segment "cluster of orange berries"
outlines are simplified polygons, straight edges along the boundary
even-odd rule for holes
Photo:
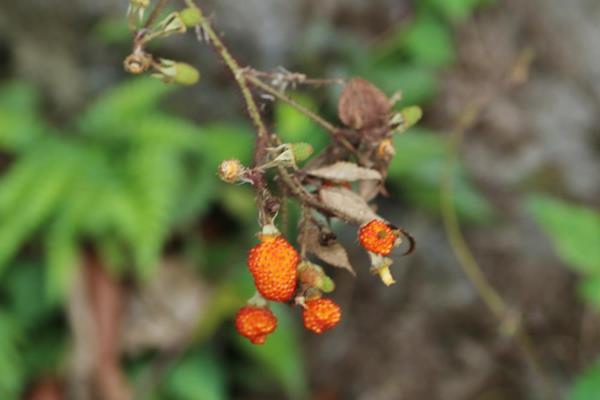
[[[302,305],[303,309],[302,317],[305,328],[317,334],[323,333],[335,327],[341,319],[341,309],[332,299],[322,297],[322,291],[328,291],[325,287],[332,289],[332,285],[320,268],[306,261],[301,262],[300,256],[293,246],[279,233],[273,225],[266,225],[260,237],[260,243],[251,249],[247,258],[247,265],[254,279],[255,286],[260,296],[251,299],[248,304],[240,309],[236,316],[235,323],[237,331],[256,345],[264,343],[268,335],[274,332],[277,326],[277,318],[267,306],[267,301],[290,303],[297,291],[298,279],[305,285],[313,286],[309,290],[305,290],[300,298],[296,298],[296,302]],[[359,234],[359,242],[369,253],[375,262],[381,262],[391,251],[398,242],[399,234],[393,227],[381,220],[373,220],[361,227]],[[384,263],[374,267],[388,271],[389,264]]]

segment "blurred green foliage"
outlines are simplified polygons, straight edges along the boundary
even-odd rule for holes
[[[244,187],[219,184],[215,172],[221,160],[234,157],[249,164],[254,143],[250,126],[233,123],[195,124],[162,111],[158,104],[173,89],[151,79],[132,79],[106,92],[90,105],[73,123],[59,128],[49,123],[40,110],[37,91],[24,83],[5,83],[0,89],[0,152],[10,161],[0,177],[0,321],[0,399],[17,399],[27,384],[46,374],[62,374],[70,344],[62,303],[84,246],[93,245],[114,273],[143,280],[151,276],[172,233],[186,233],[185,255],[199,262],[198,274],[216,288],[190,349],[166,371],[153,398],[213,400],[227,399],[232,384],[269,393],[275,383],[292,399],[306,399],[308,392],[305,368],[295,321],[283,307],[275,307],[280,321],[278,331],[261,347],[253,346],[233,333],[230,317],[252,291],[251,279],[245,270],[243,244],[251,245],[256,226],[253,192]],[[400,26],[382,43],[372,47],[342,36],[335,44],[345,53],[349,74],[364,76],[388,91],[403,89],[405,103],[425,103],[436,94],[439,72],[457,59],[452,27],[486,1],[478,0],[419,0],[413,20]],[[424,129],[415,129],[394,139],[398,155],[391,166],[389,186],[411,205],[438,214],[440,178],[446,155],[444,135]],[[324,131],[289,106],[278,104],[274,110],[275,128],[285,141],[311,143],[317,151],[329,141]],[[456,169],[456,208],[465,221],[484,222],[492,217],[491,207],[472,185],[462,167]],[[214,240],[209,242],[191,233],[190,222],[206,216],[215,205],[237,223],[243,240]],[[96,36],[105,42],[120,43],[126,36],[125,23],[111,19],[97,26]],[[298,92],[293,96],[312,110],[325,106]],[[238,352],[241,358],[233,363],[215,342]],[[142,370],[148,370],[153,358],[146,355],[135,360]],[[227,328],[229,335],[215,334]]]
[[[576,205],[569,204],[547,196],[535,195],[528,200],[528,208],[537,221],[550,238],[558,255],[564,262],[566,266],[581,274],[584,280],[580,290],[586,300],[600,309],[600,213],[591,209]]]
[[[558,255],[568,268],[582,275],[583,280],[580,285],[580,292],[584,299],[596,309],[600,311],[600,212],[578,205],[574,205],[548,196],[536,195],[529,198],[527,204],[528,209],[538,223],[551,240]],[[578,377],[570,394],[570,400],[587,400],[600,398],[600,360]]]

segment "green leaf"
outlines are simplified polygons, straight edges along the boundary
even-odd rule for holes
[[[204,153],[207,159],[207,167],[216,174],[218,167],[223,160],[234,158],[240,160],[243,164],[247,165],[251,162],[254,145],[254,135],[252,131],[246,127],[238,125],[221,123],[203,126],[202,130]]]
[[[398,46],[409,59],[419,66],[424,67],[440,68],[451,64],[455,58],[455,54],[454,45],[452,41],[452,34],[444,23],[429,15],[422,15],[415,20],[406,31],[401,32],[396,40],[398,41]]]
[[[17,323],[11,315],[3,309],[0,309],[0,398],[5,399],[17,399],[24,383],[24,371],[18,349],[18,341],[21,333]]]
[[[31,161],[37,165],[30,168],[39,168],[31,181],[25,181],[22,192],[15,200],[9,214],[5,215],[0,230],[0,270],[7,262],[24,243],[24,242],[55,209],[68,185],[74,173],[74,165],[70,149],[56,145],[47,147],[45,154],[38,156],[45,161],[38,165],[36,160]],[[8,210],[0,210],[0,215]],[[0,200],[4,194],[0,193]],[[61,162],[55,162],[60,158]]]
[[[157,107],[158,103],[174,87],[148,77],[130,79],[107,92],[94,103],[82,116],[78,125],[81,131],[101,135],[112,134],[111,129],[117,129],[126,121],[139,121],[146,117]]]
[[[5,110],[13,113],[24,114],[28,116],[34,115],[39,102],[39,98],[38,94],[33,86],[25,82],[14,81],[12,82],[4,83],[0,88],[0,110]]]
[[[495,2],[492,0],[428,0],[428,4],[435,9],[448,19],[452,21],[460,21],[466,18],[479,7],[488,4]]]
[[[375,63],[366,68],[359,69],[356,74],[374,83],[378,87],[385,88],[389,93],[400,90],[403,95],[403,104],[421,104],[428,100],[436,94],[439,85],[436,72],[429,68],[415,66],[397,63]]]
[[[579,293],[584,299],[598,310],[600,310],[600,276],[595,275],[586,278],[579,284],[578,291]]]
[[[278,133],[284,142],[289,143],[305,142],[311,144],[316,151],[324,147],[328,139],[326,134],[322,128],[290,105],[280,102],[276,104],[275,112],[276,128]],[[293,99],[310,110],[315,111],[316,108],[314,102],[309,97],[296,94],[292,94]]]
[[[292,322],[287,310],[278,305],[272,309],[278,317],[278,326],[276,331],[267,338],[265,344],[261,345],[255,345],[251,343],[246,339],[238,335],[236,337],[236,342],[240,349],[266,370],[270,375],[274,377],[285,391],[290,399],[302,399],[307,397],[307,383],[305,371],[304,361],[301,354],[301,347],[298,338],[295,325]]]
[[[119,17],[104,18],[94,26],[93,31],[94,36],[103,42],[109,44],[122,44],[131,41],[131,35],[126,18]]]
[[[594,400],[600,398],[600,359],[592,366],[576,379],[576,381],[569,395],[569,400]]]
[[[187,356],[176,365],[168,371],[163,388],[164,394],[170,398],[181,400],[223,400],[227,399],[225,373],[222,362],[213,354],[206,350],[199,352],[195,352]]]
[[[443,137],[433,132],[420,128],[414,128],[409,131],[394,138],[395,146],[397,153],[390,166],[389,175],[389,182],[401,186],[403,195],[414,204],[431,212],[439,213],[441,199],[440,192],[446,161],[446,143]],[[481,196],[469,181],[464,170],[460,165],[453,171],[454,187],[454,205],[460,218],[473,223],[485,223],[491,220],[493,216],[493,209],[487,200]]]
[[[545,232],[551,239],[558,254],[567,265],[577,271],[589,274],[600,274],[600,213],[586,207],[567,203],[544,195],[534,195],[529,198],[527,202],[528,209]]]
[[[10,266],[6,274],[2,279],[2,285],[3,289],[7,294],[9,301],[11,313],[18,322],[19,325],[26,329],[30,328],[42,320],[50,308],[44,297],[44,271],[41,265],[34,263],[18,263]]]

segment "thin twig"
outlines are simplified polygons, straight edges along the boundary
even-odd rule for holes
[[[347,139],[343,134],[343,129],[335,126],[317,114],[285,94],[281,91],[262,81],[251,74],[246,74],[247,80],[253,85],[289,105],[319,125],[326,130],[351,153],[356,154],[356,149]]]
[[[532,59],[532,53],[526,50],[517,60],[508,78],[499,89],[471,102],[460,115],[449,139],[448,146],[448,155],[441,185],[441,209],[444,226],[452,248],[459,262],[461,268],[481,298],[506,331],[515,335],[517,344],[536,374],[539,378],[548,398],[555,398],[557,392],[553,391],[541,367],[530,337],[519,320],[515,318],[515,314],[491,284],[486,277],[468,245],[461,229],[456,210],[453,203],[454,195],[454,186],[453,173],[458,157],[458,151],[466,133],[474,124],[485,108],[499,95],[501,91],[523,82],[526,78],[527,72]]]
[[[307,108],[275,88],[270,85],[265,83],[258,78],[250,74],[244,74],[247,80],[255,86],[288,104],[318,124],[329,132],[334,132],[340,129],[336,127],[317,114]]]
[[[343,85],[346,81],[343,79],[323,79],[309,78],[305,75],[301,73],[290,72],[285,70],[278,72],[270,72],[260,71],[252,69],[248,73],[254,76],[266,78],[273,80],[278,80],[295,85],[295,84],[304,85],[320,86],[332,84]]]
[[[162,10],[167,4],[170,0],[159,0],[155,6],[153,10],[144,24],[143,27],[144,30],[148,29],[156,20],[159,17]]]

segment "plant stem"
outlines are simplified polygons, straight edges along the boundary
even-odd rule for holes
[[[472,127],[485,107],[489,105],[501,91],[524,81],[532,56],[531,52],[525,50],[514,66],[507,80],[496,90],[472,101],[460,115],[448,141],[448,155],[441,185],[441,210],[444,226],[451,246],[462,270],[486,305],[498,320],[506,333],[514,335],[517,344],[540,381],[540,385],[543,389],[546,398],[556,398],[557,391],[552,388],[541,367],[530,337],[519,320],[515,318],[515,314],[487,279],[469,247],[461,230],[456,210],[453,203],[454,195],[454,186],[453,173],[458,157],[458,152],[466,132]]]
[[[258,78],[249,74],[245,74],[248,81],[265,92],[272,95],[291,106],[312,120],[325,129],[330,132],[334,132],[340,129],[304,106],[270,85],[265,83]]]
[[[155,6],[153,10],[144,24],[143,27],[145,29],[149,28],[156,20],[159,17],[162,10],[167,4],[170,0],[159,0]]]
[[[201,15],[201,20],[200,24],[202,28],[206,33],[216,51],[220,57],[225,63],[232,73],[241,91],[246,104],[247,110],[250,117],[257,130],[257,134],[258,138],[268,137],[268,131],[260,115],[259,109],[254,98],[249,88],[246,75],[243,69],[229,51],[222,41],[220,37],[212,27],[210,23],[206,18],[201,8],[197,6],[193,0],[185,0],[186,6],[195,8],[199,10]]]
[[[279,90],[265,83],[255,76],[249,73],[246,75],[247,81],[267,93],[272,95],[278,99],[289,105],[319,125],[326,130],[347,149],[353,153],[356,153],[356,150],[352,144],[343,136],[341,128],[337,127],[306,107],[296,101]]]

